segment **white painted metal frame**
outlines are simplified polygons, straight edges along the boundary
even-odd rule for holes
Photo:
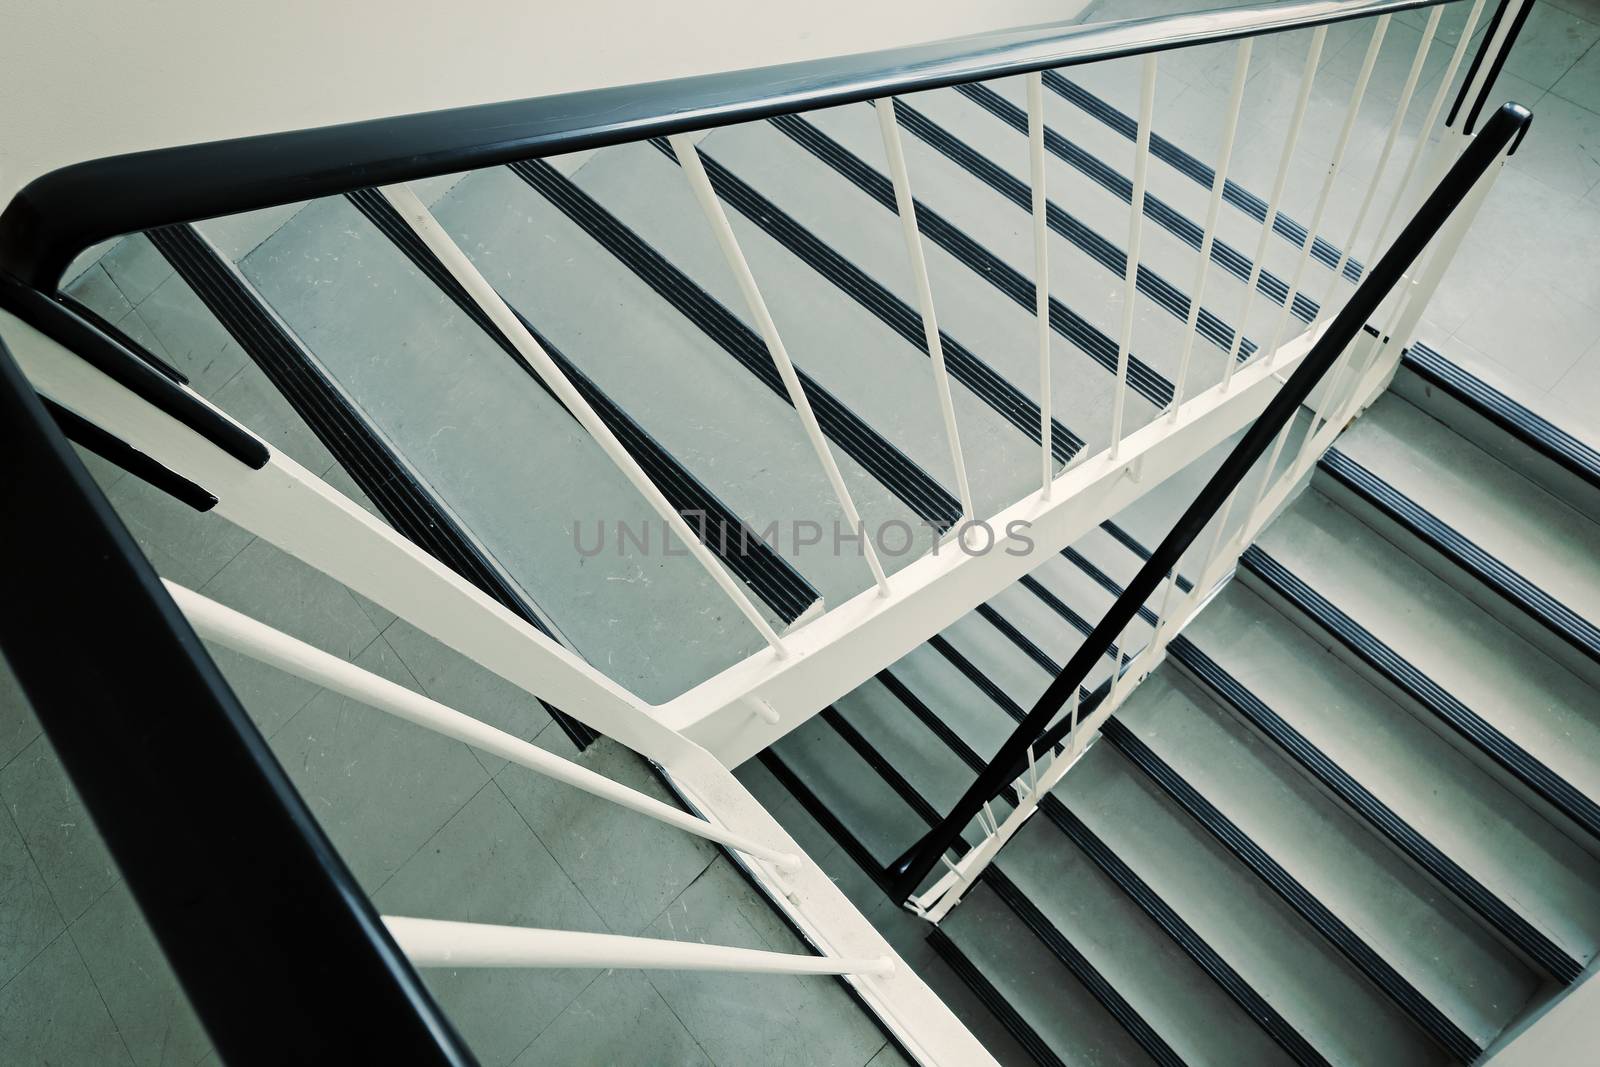
[[[869,589],[784,635],[793,655],[778,663],[746,659],[655,709],[661,721],[734,764],[748,759],[918,645],[1042,563],[1046,559],[1248,424],[1264,407],[1279,384],[1271,369],[1253,365],[1241,368],[1230,390],[1212,386],[1187,400],[1177,420],[1157,419],[1125,436],[1121,456],[1113,461],[1107,449],[1079,461],[1056,476],[1049,496],[1035,492],[986,520],[997,530],[1014,521],[1027,522],[1032,548],[1014,555],[1002,550],[976,555],[948,548],[912,561],[890,577],[892,595],[885,600]],[[1293,367],[1307,350],[1309,333],[1285,343],[1278,367]],[[777,711],[778,722],[758,719],[745,710],[757,701]]]
[[[983,871],[1035,812],[1041,799],[1066,775],[1098,737],[1099,727],[1118,710],[1139,683],[1164,661],[1168,645],[1218,591],[1233,571],[1242,552],[1305,485],[1313,466],[1351,419],[1386,390],[1405,348],[1412,344],[1424,310],[1504,164],[1509,150],[1482,176],[1403,279],[1384,319],[1386,327],[1373,337],[1358,335],[1329,376],[1295,459],[1280,471],[1277,464],[1293,423],[1277,437],[1245,520],[1230,532],[1226,526],[1245,483],[1233,490],[1215,520],[1215,531],[1188,596],[1175,598],[1175,575],[1170,575],[1157,621],[1144,648],[1124,660],[1125,643],[1107,697],[1088,718],[1078,721],[1076,694],[1068,709],[1073,718],[1072,731],[1059,751],[1037,754],[1014,786],[1019,802],[1004,822],[980,820],[986,836],[957,861],[946,860],[947,873],[908,906],[931,921],[938,922],[954,908]],[[1269,380],[1281,384],[1330,323],[1320,320],[1284,346],[1285,358]],[[1263,372],[1267,361],[1258,360],[1241,371],[1243,377]]]
[[[385,915],[382,922],[413,964],[423,967],[474,968],[551,968],[680,970],[803,975],[893,975],[897,967],[893,958],[850,959],[804,955],[664,939]]]
[[[902,963],[882,936],[760,803],[727,770],[731,766],[665,723],[662,714],[503,607],[288,457],[274,450],[265,468],[252,470],[6,311],[0,311],[0,331],[34,388],[217,496],[214,512],[334,578],[526,692],[556,704],[573,717],[658,764],[690,810],[734,835],[804,859],[799,870],[788,874],[773,862],[733,852],[732,857],[822,956],[846,961],[893,959],[895,974],[857,973],[845,976],[865,1003],[921,1063],[954,1067],[994,1063],[991,1056],[919,977]],[[723,710],[743,720],[757,722],[747,701]],[[770,656],[762,652],[746,661],[752,666]],[[861,596],[878,601],[870,588]]]
[[[164,585],[197,633],[203,638],[324,688],[678,829],[773,863],[785,875],[799,870],[802,860],[797,854],[772,847],[692,815],[559,756],[504,731],[317,648],[166,579]]]

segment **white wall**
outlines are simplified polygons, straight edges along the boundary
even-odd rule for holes
[[[575,0],[563,3],[462,0],[428,3],[399,0],[0,0],[0,205],[31,178],[62,165],[116,153],[564,91],[858,52],[985,30],[1069,19],[1086,7],[1086,0],[792,0],[782,4],[752,0]]]

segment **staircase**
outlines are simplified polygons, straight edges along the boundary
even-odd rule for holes
[[[1600,618],[1600,458],[1421,345],[1386,392],[1323,456],[1308,487],[1244,554],[1237,574],[1169,645],[1167,661],[1139,686],[1033,818],[928,938],[1038,1063],[1471,1063],[1511,1024],[1584,971],[1600,943],[1600,859],[1593,812],[1600,785],[1600,677],[1593,619]],[[879,871],[940,816],[1081,638],[1081,618],[1097,618],[1139,559],[1122,530],[1120,540],[1100,529],[762,754],[759,762],[869,871]]]
[[[456,145],[476,168],[417,181],[321,173],[315,199],[193,221],[162,222],[80,255],[56,296],[0,276],[0,325],[71,438],[169,496],[237,523],[349,592],[374,637],[397,619],[453,651],[496,708],[450,708],[318,648],[315,601],[263,624],[183,587],[209,533],[140,543],[169,585],[154,606],[213,644],[229,683],[256,700],[286,673],[492,754],[482,770],[543,773],[590,794],[575,821],[617,805],[712,842],[786,920],[735,924],[748,944],[713,944],[673,927],[648,854],[573,873],[573,895],[614,893],[631,922],[612,941],[484,896],[465,922],[461,892],[441,873],[425,896],[438,916],[377,916],[380,877],[323,863],[394,986],[449,1061],[511,1062],[537,1035],[461,993],[468,968],[633,967],[805,975],[805,1020],[780,1053],[810,1062],[1053,1063],[1471,1063],[1587,972],[1600,933],[1600,457],[1417,341],[1417,317],[1527,113],[1507,106],[1481,143],[1453,127],[1428,143],[1443,101],[1489,93],[1488,46],[1464,69],[1470,34],[1435,39],[1444,11],[1391,12],[1341,0],[1354,19],[1296,6],[1297,32],[1234,40],[1200,17],[1181,22],[1213,43],[1167,54],[1152,22],[1109,60],[933,88],[820,106],[687,132],[657,115],[647,137],[561,154]],[[976,814],[944,861],[960,885],[935,868],[909,902],[893,873],[996,767],[1090,636],[1219,471],[1274,418],[1288,420],[1156,590],[1054,714],[1073,731]],[[719,1064],[767,1053],[765,986],[736,1012],[702,1008],[739,981],[634,990],[639,1002],[688,1004],[681,1037]],[[1026,513],[1048,532],[1079,518],[1105,519],[1009,572],[963,559],[966,523]],[[301,766],[264,808],[280,816],[311,793],[334,839],[388,818],[359,787],[328,788]],[[534,116],[577,144],[634,105],[603,94]],[[703,908],[749,909],[748,886],[689,874]],[[983,857],[1010,813],[1039,811],[969,879],[953,861]],[[482,727],[543,718],[540,703],[568,740]],[[464,1029],[459,1049],[406,958]],[[494,859],[498,844],[460,830],[459,854]],[[1047,761],[1071,767],[1054,787],[1033,788]],[[1209,105],[1231,83],[1231,118]]]

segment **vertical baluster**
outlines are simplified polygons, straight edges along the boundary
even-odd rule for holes
[[[1228,520],[1242,488],[1242,482],[1232,490],[1219,511],[1215,523],[1215,529],[1201,567],[1197,572],[1198,578],[1193,595],[1197,598],[1203,596],[1211,583],[1210,573],[1213,567],[1224,540]],[[1270,470],[1263,475],[1264,479],[1270,475]]]
[[[973,521],[976,516],[956,423],[952,397],[916,216],[915,203],[894,111],[894,99],[881,97],[874,103],[893,181],[898,213],[916,287],[926,343],[932,363],[938,402],[943,418],[965,521]]]
[[[1077,745],[1081,692],[1080,688],[1074,688],[1068,703],[1069,729],[1066,740],[1066,752],[1073,752],[1077,750]]]
[[[381,187],[380,191],[405,220],[412,230],[438,258],[501,332],[512,341],[518,352],[670,528],[706,572],[781,658],[788,654],[780,638],[725,567],[712,554],[625,447],[480,272],[406,184]]]
[[[1123,295],[1123,310],[1117,364],[1117,377],[1113,405],[1110,450],[1110,458],[1115,462],[1120,450],[1127,385],[1127,377],[1137,293],[1137,275],[1149,157],[1149,148],[1157,73],[1157,56],[1153,52],[1143,59],[1140,111],[1136,141],[1134,174],[1130,208],[1129,233]]]
[[[1342,408],[1346,384],[1353,378],[1351,389],[1359,389],[1361,376],[1375,358],[1381,345],[1384,334],[1380,333],[1365,346],[1360,343],[1366,338],[1359,335],[1342,358],[1336,371],[1328,376],[1328,384],[1313,412],[1307,431],[1293,465],[1289,469],[1292,476],[1297,476],[1313,458],[1314,443],[1320,430],[1334,414]],[[1396,322],[1409,297],[1410,283],[1402,280],[1403,291],[1391,317],[1391,326]],[[1364,347],[1365,355],[1357,358]]]
[[[1044,105],[1041,73],[1034,72],[1027,75],[1028,123],[1035,258],[1035,306],[1038,347],[1041,436],[1042,496],[1048,500],[1054,473],[1054,460],[1052,448],[1051,336],[1052,332],[1049,314],[1048,231],[1046,184],[1046,160],[1044,138]]]
[[[1457,45],[1443,74],[1427,114],[1417,133],[1417,138],[1400,182],[1392,197],[1390,204],[1367,257],[1368,262],[1375,262],[1385,239],[1409,187],[1429,143],[1429,136],[1440,114],[1456,73],[1465,55],[1486,0],[1474,0]]]
[[[1269,489],[1274,483],[1273,472],[1294,426],[1293,417],[1283,425],[1266,460],[1262,478],[1255,493],[1241,530],[1242,540],[1252,537],[1264,522],[1261,514]],[[1286,477],[1291,475],[1294,469],[1292,465],[1286,473]]]
[[[1375,63],[1392,16],[1385,14],[1376,21],[1361,68],[1308,229],[1308,234],[1297,261],[1285,302],[1277,318],[1265,357],[1270,366],[1287,329],[1294,299],[1298,291],[1344,158]]]
[[[1253,38],[1245,37],[1238,42],[1228,115],[1214,175],[1205,221],[1203,240],[1199,250],[1198,261],[1180,362],[1176,379],[1170,418],[1175,422],[1185,396],[1189,366],[1207,279],[1220,209],[1235,142],[1253,43]],[[1241,337],[1245,325],[1241,320],[1236,327]]]
[[[1153,645],[1159,640],[1168,623],[1173,600],[1177,587],[1178,568],[1176,564],[1168,573],[1166,587],[1157,617],[1156,625],[1152,633],[1151,644]]]
[[[1235,318],[1237,327],[1223,371],[1222,388],[1225,392],[1230,385],[1244,337],[1248,313],[1259,282],[1268,245],[1309,101],[1318,64],[1327,33],[1327,26],[1318,26],[1313,32],[1294,109],[1286,135],[1277,172],[1267,205],[1250,272],[1240,299],[1239,311]]]
[[[671,136],[669,140],[698,202],[738,283],[751,315],[755,318],[768,350],[852,532],[864,533],[862,521],[766,304],[691,138],[680,134]],[[888,582],[870,535],[861,537],[864,555],[882,597],[890,595]]]
[[[1343,252],[1330,278],[1317,319],[1319,323],[1332,317],[1335,292],[1349,261],[1390,160],[1439,22],[1445,9],[1438,5],[1432,11],[1415,54],[1398,102],[1382,149],[1356,217],[1343,244]]]

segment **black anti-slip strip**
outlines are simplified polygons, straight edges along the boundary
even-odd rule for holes
[[[999,1020],[1006,1029],[1040,1067],[1065,1067],[1064,1063],[1037,1032],[1016,1010],[982,972],[939,927],[933,926],[928,935],[928,942],[951,969]]]
[[[1074,565],[1094,582],[1115,597],[1121,596],[1122,586],[1102,570],[1075,549],[1070,546],[1061,550],[1061,555]],[[1138,613],[1140,618],[1153,627],[1159,621],[1156,613],[1146,605],[1141,605]]]
[[[1180,634],[1167,646],[1169,656],[1296,762],[1344,804],[1557,980],[1570,985],[1580,974],[1583,966],[1416,830],[1190,640]]]
[[[846,853],[874,882],[885,894],[889,894],[889,884],[884,874],[886,863],[875,856],[862,840],[840,820],[822,800],[784,761],[774,748],[770,747],[759,752],[758,759],[789,793],[796,798],[809,815],[844,849]]]
[[[1015,177],[904,101],[894,101],[899,125],[1031,216],[1031,186]],[[1126,276],[1127,252],[1051,200],[1046,201],[1047,226],[1118,278]],[[1143,263],[1136,271],[1136,290],[1185,324],[1191,309],[1191,298]],[[1202,307],[1197,318],[1197,333],[1226,354],[1234,341],[1234,330],[1211,311]],[[1238,357],[1241,362],[1253,354],[1258,345],[1245,338]]]
[[[743,530],[742,522],[714,493],[704,486],[526,319],[517,311],[519,320],[619,440],[678,512],[685,515],[691,527],[704,530],[702,539],[708,549],[787,623],[795,621],[820,595],[788,562],[761,539],[755,538],[745,547],[728,550],[726,532]],[[370,188],[346,194],[351,203],[405,254],[409,260],[483,330],[544,392],[556,398],[512,343],[383,196]]]
[[[1101,725],[1101,734],[1138,769],[1240,861],[1405,1012],[1429,1036],[1463,1063],[1473,1063],[1483,1050],[1332,911],[1119,720],[1113,716]]]
[[[890,669],[884,669],[876,675],[877,680],[893,695],[949,749],[966,763],[968,767],[981,772],[986,762],[919,697],[894,675]]]
[[[1019,579],[1019,583],[1082,635],[1086,637],[1092,632],[1093,624],[1079,614],[1031,575],[1024,575]],[[1115,661],[1119,658],[1119,652],[1114,641],[1106,649],[1105,656]],[[1060,670],[1059,666],[1052,672],[1058,674]]]
[[[1047,125],[1044,132],[1045,149],[1129,205],[1132,200],[1132,180]],[[1204,229],[1147,189],[1144,204],[1144,216],[1198,251],[1204,243]],[[986,85],[974,83],[953,88],[1025,136],[1029,132],[1026,113]],[[1214,234],[1210,256],[1212,261],[1241,281],[1248,281],[1253,265],[1250,258]],[[1264,268],[1258,277],[1257,291],[1281,306],[1288,294],[1288,283]],[[1318,303],[1297,291],[1292,312],[1303,321],[1310,322],[1317,313]]]
[[[975,664],[957,649],[944,636],[936,634],[926,642],[936,650],[999,708],[1016,722],[1021,722],[1026,716],[1025,710]],[[1080,685],[1080,717],[1086,716],[1090,710],[1088,703],[1096,693]]]
[[[188,225],[176,225],[149,231],[146,235],[362,490],[396,531],[542,632],[548,632],[519,591],[510,586],[425,486],[418,482],[370,424],[201,237]],[[540,701],[581,750],[599,735]]]
[[[1600,629],[1352,458],[1336,449],[1330,449],[1319,462],[1319,469],[1427,545],[1588,657],[1600,663]]]
[[[1059,674],[1062,668],[1052,657],[988,603],[978,605],[976,609],[977,614],[988,622],[1031,660],[1052,676]]]
[[[1075,977],[1155,1062],[1166,1067],[1183,1067],[1184,1061],[1056,926],[996,864],[984,870],[984,880],[996,895]]]
[[[1099,527],[1120,544],[1142,560],[1147,562],[1151,557],[1151,551],[1129,533],[1111,520],[1104,520]],[[1193,591],[1193,583],[1180,574],[1175,578],[1180,591],[1187,593]]]
[[[920,312],[899,298],[702,150],[702,163],[715,190],[722,199],[924,354],[929,354]],[[1040,441],[1040,406],[944,330],[939,331],[948,373],[996,412],[1035,442]],[[1066,463],[1083,447],[1084,441],[1058,420],[1052,420],[1052,453],[1058,462]],[[676,164],[676,154],[665,139],[657,138],[650,143]]]
[[[1464,370],[1427,345],[1417,342],[1404,351],[1401,362],[1405,368],[1477,412],[1528,446],[1594,487],[1600,490],[1600,453]]]
[[[760,336],[608,211],[544,161],[531,161],[511,164],[509,168],[671,304],[784,402],[789,403],[787,392]],[[931,477],[802,370],[797,372],[824,434],[932,526],[945,530],[961,517],[961,504]]]
[[[1046,70],[1042,75],[1043,85],[1131,142],[1136,139],[1137,121],[1058,72]],[[1213,169],[1160,135],[1153,132],[1150,141],[1150,153],[1209,190],[1216,176]],[[1225,180],[1223,198],[1258,221],[1265,221],[1267,205],[1264,200],[1230,180]],[[1305,227],[1280,211],[1273,220],[1273,229],[1297,248],[1304,248],[1308,233]],[[1312,245],[1312,257],[1331,269],[1337,267],[1343,252],[1319,235]],[[1364,267],[1353,258],[1346,263],[1344,275],[1353,282],[1359,282]]]
[[[1600,838],[1600,806],[1477,714],[1315,591],[1258,546],[1252,544],[1243,555],[1240,563],[1292,606],[1319,625],[1364,662],[1563,813],[1587,833]]]
[[[919,232],[1031,313],[1035,306],[1035,287],[1032,281],[918,200],[916,211]],[[775,117],[769,120],[776,128],[893,213],[897,211],[892,182],[805,119],[792,115]],[[1054,298],[1050,300],[1051,328],[1113,374],[1117,368],[1118,343]],[[1130,352],[1128,372],[1129,385],[1157,407],[1165,407],[1173,397],[1173,383]]]
[[[1042,799],[1039,809],[1132,900],[1282,1048],[1297,1062],[1305,1067],[1329,1067],[1328,1062],[1233,968],[1146,883],[1053,794]]]

